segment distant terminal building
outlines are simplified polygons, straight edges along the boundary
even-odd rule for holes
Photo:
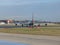
[[[7,20],[0,20],[0,24],[7,24]]]
[[[7,19],[7,24],[15,23],[14,22],[14,20],[9,19],[8,21]]]
[[[0,20],[0,24],[10,24],[14,22],[13,20]]]

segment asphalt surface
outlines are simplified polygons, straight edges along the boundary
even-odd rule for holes
[[[60,45],[60,36],[48,36],[36,35],[32,35],[20,34],[12,34],[4,33],[0,33],[0,40],[8,41],[21,43],[25,43],[31,45]]]
[[[21,28],[21,26],[0,26],[0,28]]]
[[[6,25],[8,26],[3,25],[1,26],[0,24],[0,28],[25,28],[27,27],[17,26],[12,26]],[[44,27],[46,26],[41,26],[41,28],[60,28],[60,26],[50,26]]]

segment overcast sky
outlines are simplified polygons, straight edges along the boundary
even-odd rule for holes
[[[36,20],[40,20],[53,21],[60,21],[60,0],[0,0],[0,19],[16,19],[21,20],[30,19],[31,21],[32,13],[34,14],[34,19]]]

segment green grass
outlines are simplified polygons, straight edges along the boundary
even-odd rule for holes
[[[34,29],[30,28],[0,28],[0,32],[7,33],[11,33],[22,34],[26,34],[39,35],[47,35],[56,36],[60,36],[60,28],[51,28],[47,27],[49,28],[45,27],[40,27],[42,28],[32,28]]]

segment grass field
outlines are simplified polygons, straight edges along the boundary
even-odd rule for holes
[[[39,35],[45,35],[56,36],[60,36],[60,28],[54,27],[56,28],[52,27],[41,27],[39,28],[0,28],[0,32],[7,33],[11,33],[22,34],[26,34]]]

